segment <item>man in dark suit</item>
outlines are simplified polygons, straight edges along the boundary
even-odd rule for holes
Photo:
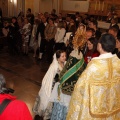
[[[45,50],[46,42],[45,35],[44,34],[45,28],[47,24],[47,20],[44,15],[43,17],[42,15],[41,20],[41,22],[38,27],[37,30],[36,36],[36,40],[40,39],[41,38],[40,44],[39,55],[38,59],[40,59],[38,60],[42,59],[42,56]]]
[[[118,18],[112,18],[111,23],[109,28],[114,27],[119,30],[118,22]]]

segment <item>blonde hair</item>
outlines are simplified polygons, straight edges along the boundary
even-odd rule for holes
[[[72,41],[74,48],[78,48],[76,49],[80,48],[80,49],[85,45],[86,41],[86,26],[82,24],[82,25],[79,26],[75,34],[75,37],[73,39],[73,43]],[[81,27],[82,27],[82,28],[81,29]]]

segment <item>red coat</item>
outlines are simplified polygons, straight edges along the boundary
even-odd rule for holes
[[[12,100],[5,109],[0,116],[0,120],[32,120],[32,117],[28,109],[27,105],[23,102],[19,100],[16,100],[16,97],[12,96],[9,94],[0,94],[0,105],[4,99],[11,99]]]
[[[90,52],[92,51],[88,51],[85,56],[84,59],[86,63],[90,62],[90,60],[94,57],[98,57],[99,55],[99,53],[97,51],[93,53]]]

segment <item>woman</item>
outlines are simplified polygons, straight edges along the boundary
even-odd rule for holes
[[[92,58],[95,57],[99,56],[99,54],[97,50],[97,46],[98,40],[97,40],[93,37],[92,37],[88,39],[87,44],[87,51],[84,58],[86,63],[89,63]]]
[[[34,53],[33,57],[36,57],[36,52],[38,48],[38,41],[36,41],[36,35],[38,26],[40,22],[40,21],[37,17],[34,21],[32,32],[31,36],[30,45],[28,46],[33,47],[34,51]]]
[[[64,37],[66,32],[64,25],[64,23],[63,22],[59,22],[58,25],[57,31],[55,35],[55,49],[54,47],[55,51],[58,50],[66,48],[65,47],[64,41]]]
[[[24,25],[22,31],[23,29],[23,35],[22,33],[23,41],[23,51],[24,55],[28,55],[28,46],[29,38],[31,34],[31,25],[26,17],[24,20]]]
[[[71,19],[69,24],[68,27],[68,31],[66,32],[72,32],[74,34],[76,32],[76,28],[75,21],[72,19]]]
[[[65,120],[66,118],[67,111],[72,92],[73,92],[74,86],[76,83],[78,79],[78,78],[85,68],[86,66],[82,53],[80,50],[83,46],[85,43],[85,39],[86,39],[83,28],[80,31],[78,35],[79,28],[78,31],[75,33],[77,33],[73,39],[73,49],[70,54],[66,64],[62,71],[61,70],[60,77],[60,81],[56,83],[51,95],[51,102],[54,102],[53,110],[52,111],[51,120]]]
[[[56,31],[57,30],[55,25],[54,24],[54,20],[51,18],[49,18],[48,23],[45,29],[45,38],[47,42],[46,48],[47,60],[48,61],[52,61],[53,51],[53,47],[55,43],[54,41],[55,37]]]
[[[55,76],[61,72],[65,64],[66,59],[66,55],[65,51],[61,50],[59,50],[55,52],[57,53],[55,55],[54,53],[54,58],[52,63],[49,68],[42,81],[42,85],[40,91],[39,90],[38,96],[35,103],[33,110],[35,113],[41,116],[44,116],[44,114],[48,105],[50,99],[52,88],[54,81]]]

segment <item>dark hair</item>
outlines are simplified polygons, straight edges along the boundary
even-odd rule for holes
[[[31,12],[31,8],[28,8],[27,11]]]
[[[92,34],[92,36],[95,36],[95,30],[92,28],[88,27],[87,26],[86,31],[90,31]]]
[[[90,41],[90,43],[94,44],[93,45],[92,53],[94,53],[97,49],[98,40],[94,37],[92,37],[87,40]]]
[[[92,24],[96,26],[97,29],[98,25],[98,24],[97,20],[90,20],[90,22],[94,23]]]
[[[56,53],[56,57],[57,59],[60,58],[62,52],[63,53],[66,51],[62,50],[57,50]]]
[[[13,17],[11,18],[14,19],[17,21],[17,18],[15,16]]]
[[[104,51],[109,52],[113,52],[115,48],[116,44],[116,41],[113,35],[106,33],[108,34],[103,34],[99,40],[99,42],[101,45]]]
[[[117,27],[113,26],[108,29],[111,30],[115,32],[116,33],[118,33],[119,29]]]
[[[4,93],[8,94],[9,93],[13,93],[14,91],[14,90],[10,88],[6,88],[6,82],[4,77],[1,73],[0,75],[0,94],[4,94]]]
[[[76,12],[75,15],[80,15],[80,13],[78,12]]]
[[[53,18],[49,18],[48,21],[50,20],[53,21],[54,24],[54,19]]]

